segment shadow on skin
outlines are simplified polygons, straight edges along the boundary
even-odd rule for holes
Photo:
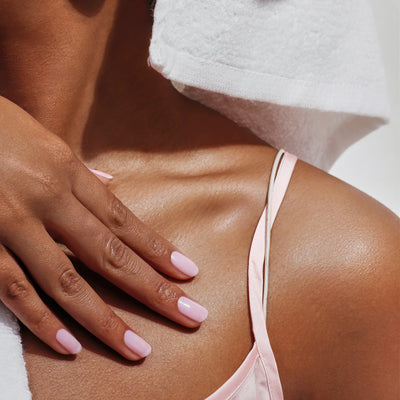
[[[105,1],[106,0],[69,0],[72,6],[78,11],[88,17],[91,17],[96,15],[101,9]]]
[[[189,99],[174,89],[170,82],[147,64],[152,27],[152,19],[146,2],[120,1],[116,10],[112,30],[109,36],[97,81],[93,101],[84,131],[81,150],[84,159],[89,160],[99,154],[115,151],[126,151],[135,149],[151,153],[176,152],[198,148],[212,148],[258,141],[250,131],[245,136],[245,130],[241,127],[240,134],[236,136],[237,126],[234,122],[221,117],[219,113]],[[206,115],[215,115],[212,128],[206,126],[201,131],[188,132],[194,128],[193,124],[186,126],[188,111],[193,118],[201,119]],[[228,129],[232,134],[223,138],[215,134],[215,130]],[[138,126],[138,115],[142,121]],[[147,121],[144,125],[142,116]],[[138,96],[142,91],[144,96]],[[131,136],[126,132],[132,132]]]

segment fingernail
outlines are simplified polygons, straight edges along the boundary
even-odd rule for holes
[[[191,319],[197,322],[201,322],[205,320],[207,318],[208,314],[208,310],[196,302],[185,297],[180,297],[178,301],[178,308],[181,313]]]
[[[149,355],[151,351],[151,346],[143,339],[132,331],[128,330],[127,330],[124,335],[124,341],[126,346],[135,353],[141,357],[145,357]]]
[[[113,177],[113,176],[109,174],[95,169],[90,169],[89,167],[89,170],[97,176],[103,183],[107,183],[114,178]]]
[[[59,329],[56,334],[56,339],[64,348],[66,350],[72,354],[76,354],[80,352],[82,348],[82,347],[78,340],[71,334],[66,330],[64,329]]]
[[[197,275],[199,271],[197,265],[192,261],[188,258],[179,252],[175,251],[171,253],[171,261],[174,266],[180,271],[186,275],[190,277]]]

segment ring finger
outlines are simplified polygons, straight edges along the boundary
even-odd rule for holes
[[[67,329],[43,302],[36,292],[33,286],[15,259],[4,246],[0,245],[0,299],[6,306],[30,331],[56,351],[62,354],[75,354],[79,353],[81,349],[81,345]]]
[[[77,273],[67,256],[63,253],[41,225],[29,226],[29,232],[18,232],[18,235],[9,235],[9,237],[24,237],[24,241],[17,240],[7,243],[7,247],[20,258],[34,279],[45,292],[51,297],[68,313],[78,322],[102,341],[128,359],[137,360],[146,356],[150,353],[152,347],[132,331],[130,327],[110,309],[83,278]]]

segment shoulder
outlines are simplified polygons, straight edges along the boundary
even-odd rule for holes
[[[298,163],[288,192],[277,219],[272,238],[271,293],[268,326],[287,398],[300,395],[327,399],[380,398],[395,398],[398,391],[398,357],[400,337],[400,222],[399,218],[372,198],[339,180],[303,163]]]

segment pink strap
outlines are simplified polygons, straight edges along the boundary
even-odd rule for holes
[[[264,320],[266,320],[267,310],[268,289],[269,279],[269,269],[270,253],[271,233],[272,227],[277,215],[288,187],[297,159],[298,158],[281,150],[277,154],[271,171],[268,192],[268,203],[266,207],[265,241],[264,279],[263,280],[263,302]]]
[[[271,229],[274,222],[288,187],[297,159],[297,157],[289,153],[285,152],[280,165],[278,171],[274,184],[273,194],[271,208],[272,206],[271,215]]]
[[[266,247],[267,206],[265,207],[259,219],[253,238],[250,250],[249,259],[248,284],[252,326],[255,342],[253,348],[239,368],[230,379],[206,400],[228,399],[240,399],[234,395],[241,387],[245,387],[247,379],[253,385],[259,385],[256,391],[259,397],[272,400],[283,400],[283,394],[278,371],[266,328],[266,321],[263,315],[263,285],[264,281],[263,270],[266,251],[269,246],[269,240]],[[270,207],[270,227],[275,219],[287,189],[296,161],[296,157],[288,153],[281,151],[277,154],[271,174],[272,188]],[[267,271],[269,258],[266,258]],[[261,370],[257,369],[258,364]]]
[[[270,239],[271,228],[281,205],[292,175],[297,159],[295,156],[280,150],[276,156],[271,173],[268,195],[271,199],[265,207],[261,216],[254,235],[249,260],[249,298],[254,337],[261,359],[265,372],[268,384],[268,389],[271,399],[278,400],[283,400],[283,395],[276,363],[269,340],[266,328],[266,318],[267,304],[269,265]]]

